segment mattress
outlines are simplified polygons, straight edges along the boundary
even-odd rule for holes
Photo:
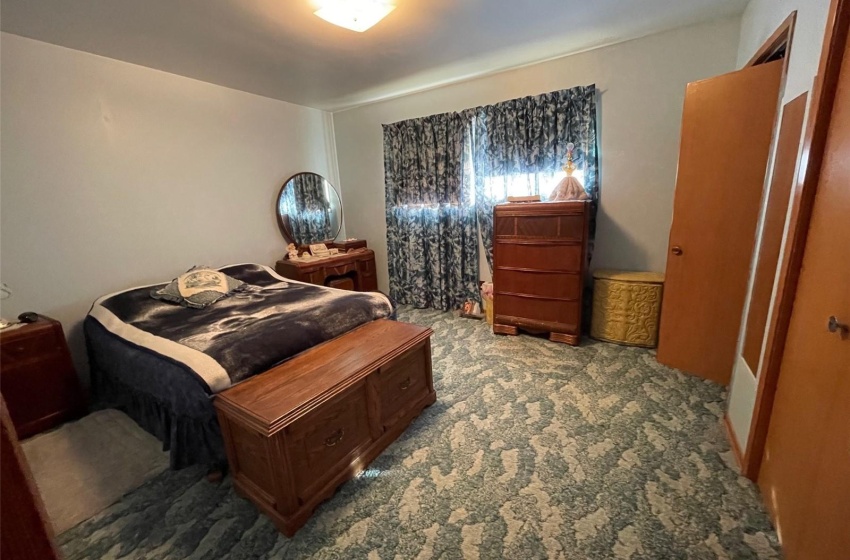
[[[184,307],[149,297],[150,293],[164,285],[144,286],[101,297],[93,305],[90,316],[117,337],[183,365],[201,380],[207,391],[214,394],[266,370],[303,351],[370,321],[392,316],[393,307],[388,297],[378,292],[353,292],[287,280],[265,266],[253,264],[226,266],[218,270],[246,284],[238,292],[203,309]]]
[[[219,270],[246,283],[246,289],[204,309],[186,308],[150,298],[150,292],[165,285],[160,284],[131,289],[99,298],[84,323],[91,373],[92,394],[96,407],[122,409],[145,429],[163,442],[163,449],[171,452],[171,468],[180,468],[195,464],[222,465],[226,460],[220,431],[212,403],[215,394],[273,367],[318,344],[331,339],[370,321],[396,315],[392,301],[383,294],[353,292],[301,283],[283,278],[267,267],[253,264],[226,266]]]

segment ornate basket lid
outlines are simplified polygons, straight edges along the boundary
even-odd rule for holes
[[[664,283],[664,274],[653,272],[631,271],[604,269],[595,270],[592,276],[596,279],[603,279],[627,282],[660,283]]]

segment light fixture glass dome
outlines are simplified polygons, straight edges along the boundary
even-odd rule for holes
[[[373,26],[395,9],[395,5],[390,0],[321,0],[319,9],[313,14],[335,25],[358,32],[365,31]]]

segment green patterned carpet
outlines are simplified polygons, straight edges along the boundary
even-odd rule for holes
[[[658,365],[649,351],[585,340],[579,349],[528,336],[495,337],[486,324],[434,311],[401,309],[399,319],[433,327],[434,374],[438,400],[358,478],[342,486],[293,539],[286,539],[248,502],[236,496],[228,479],[216,486],[205,481],[199,468],[163,473],[94,518],[59,536],[61,548],[68,559],[280,559],[284,558],[353,559],[505,558],[510,559],[714,559],[779,558],[777,539],[754,486],[732,470],[732,457],[721,426],[725,394],[721,387]]]

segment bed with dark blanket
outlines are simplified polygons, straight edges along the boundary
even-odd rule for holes
[[[242,289],[204,309],[188,308],[154,299],[149,294],[165,284],[141,287],[102,297],[95,302],[84,324],[91,368],[92,392],[98,406],[120,408],[162,441],[165,449],[170,451],[172,468],[181,468],[195,463],[223,464],[225,453],[212,402],[213,395],[270,368],[310,348],[373,320],[394,316],[391,301],[384,294],[343,291],[284,279],[267,267],[253,264],[225,266],[220,271],[246,284]]]

